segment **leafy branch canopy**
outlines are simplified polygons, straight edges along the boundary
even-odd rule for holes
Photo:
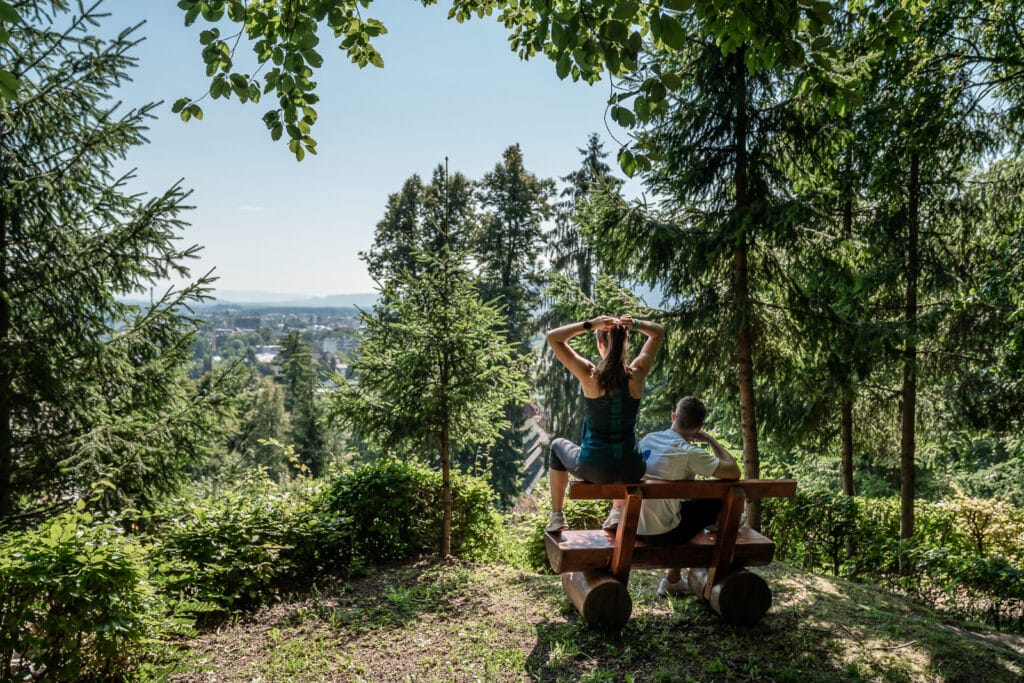
[[[510,48],[525,60],[542,53],[554,63],[557,76],[594,83],[606,75],[612,79],[638,70],[644,51],[684,51],[692,43],[713,40],[726,55],[744,45],[746,65],[752,70],[801,67],[808,74],[799,81],[802,90],[823,98],[837,93],[833,62],[834,52],[825,29],[832,21],[832,4],[823,0],[772,1],[740,0],[726,4],[710,0],[450,0],[448,18],[460,22],[494,15],[509,31]],[[382,21],[365,15],[374,0],[178,0],[187,26],[201,20],[210,26],[199,34],[212,99],[237,97],[244,102],[259,102],[262,96],[273,95],[276,103],[262,117],[274,141],[287,135],[288,147],[298,160],[316,151],[316,140],[310,135],[317,118],[317,83],[312,78],[323,65],[320,29],[330,30],[338,46],[357,67],[384,67],[384,59],[373,40],[388,32]],[[628,128],[647,122],[666,106],[670,94],[683,88],[684,79],[671,71],[655,71],[630,91],[613,93],[609,101],[611,119]],[[649,168],[651,158],[622,149],[619,163],[628,174]],[[185,120],[203,117],[199,100],[185,97],[175,102],[173,110]],[[236,60],[242,47],[255,57],[255,71],[243,71]],[[419,0],[423,6],[437,5],[439,0]]]

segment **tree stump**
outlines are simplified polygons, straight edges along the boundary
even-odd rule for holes
[[[771,608],[772,594],[768,585],[762,577],[741,568],[729,574],[712,587],[708,601],[713,609],[728,623],[743,626],[754,625]],[[688,585],[695,595],[704,596],[708,573],[707,568],[690,568],[688,574]]]
[[[610,629],[621,628],[630,619],[632,604],[626,585],[610,576],[606,571],[580,571],[562,574],[562,588],[589,626]]]

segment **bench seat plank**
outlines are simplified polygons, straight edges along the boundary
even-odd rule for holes
[[[615,544],[615,534],[602,530],[567,530],[556,536],[549,533],[545,534],[546,549],[552,569],[557,573],[602,569],[610,566]],[[632,567],[641,568],[707,567],[711,563],[718,537],[717,533],[701,532],[687,544],[678,546],[653,545],[637,539],[633,549]],[[764,566],[770,564],[774,556],[775,543],[750,527],[739,527],[733,557],[734,566]]]

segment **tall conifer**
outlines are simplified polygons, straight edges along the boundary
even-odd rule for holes
[[[121,297],[151,298],[154,285],[172,276],[188,276],[186,264],[198,249],[179,245],[187,193],[176,185],[157,197],[145,198],[128,189],[132,176],[114,176],[114,167],[132,147],[145,143],[144,133],[153,105],[127,109],[110,98],[135,62],[129,53],[136,40],[131,30],[106,41],[91,34],[98,19],[94,10],[72,16],[65,1],[19,3],[22,21],[10,27],[10,42],[0,47],[0,66],[18,77],[19,99],[0,101],[0,518],[25,519],[69,504],[103,480],[106,501],[144,505],[175,488],[185,465],[205,454],[218,393],[215,382],[197,395],[186,376],[195,329],[186,315],[189,304],[200,299],[210,280],[163,294],[144,306],[125,303]]]

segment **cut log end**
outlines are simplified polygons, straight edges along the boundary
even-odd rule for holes
[[[632,603],[626,586],[605,572],[595,571],[566,573],[562,575],[562,584],[565,594],[576,607],[588,626],[606,629],[618,629],[627,623],[631,615]]]
[[[748,626],[757,623],[771,607],[772,593],[766,581],[757,574],[742,569],[733,572],[725,577],[711,589],[709,603],[725,622],[741,626]],[[697,595],[704,595],[708,573],[705,568],[691,568],[689,572],[688,581],[690,589]]]

